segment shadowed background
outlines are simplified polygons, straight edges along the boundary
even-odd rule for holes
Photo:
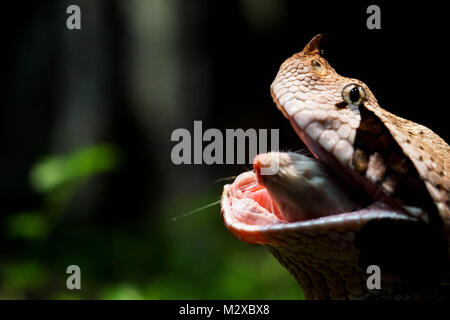
[[[175,143],[170,141],[170,135],[176,128],[186,128],[193,133],[193,120],[201,120],[204,128],[280,129],[280,146],[284,151],[305,148],[271,100],[269,87],[282,61],[300,50],[316,33],[323,33],[325,56],[338,73],[364,81],[373,91],[381,106],[398,115],[428,126],[447,141],[449,136],[445,101],[446,83],[437,79],[448,71],[441,42],[444,38],[444,10],[438,6],[421,7],[410,5],[395,7],[380,3],[382,30],[368,30],[366,8],[372,2],[328,4],[311,1],[246,0],[236,1],[144,1],[54,1],[31,2],[27,6],[6,4],[1,29],[3,33],[0,127],[1,148],[0,165],[0,299],[40,298],[49,299],[299,299],[304,295],[291,277],[264,248],[241,243],[223,228],[217,205],[173,222],[174,217],[218,200],[224,183],[214,180],[236,175],[250,167],[239,165],[173,165],[169,154]],[[66,288],[66,267],[72,264],[80,265],[82,275],[82,291],[71,291]],[[71,31],[66,28],[66,7],[75,3],[81,7],[81,30]]]

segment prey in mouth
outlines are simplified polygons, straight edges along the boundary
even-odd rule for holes
[[[256,156],[252,171],[241,173],[232,184],[225,185],[221,202],[223,220],[228,230],[241,240],[266,245],[283,266],[287,268],[302,287],[307,298],[314,299],[414,298],[447,296],[449,292],[446,280],[448,273],[448,245],[450,230],[449,194],[450,184],[446,171],[449,146],[438,136],[427,128],[396,116],[381,108],[369,88],[361,81],[340,76],[319,53],[320,34],[312,39],[304,49],[284,62],[271,86],[271,93],[276,105],[288,120],[313,157],[295,153],[273,152]],[[367,288],[368,265],[376,265],[382,270],[382,288],[375,290]],[[272,165],[275,160],[279,169],[274,175],[263,175],[261,169]]]

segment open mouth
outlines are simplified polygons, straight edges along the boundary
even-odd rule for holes
[[[275,198],[270,185],[268,186],[260,172],[261,165],[257,158],[268,154],[258,155],[255,159],[253,171],[244,172],[238,176],[232,184],[225,185],[221,203],[223,220],[228,230],[241,240],[252,243],[265,244],[271,244],[274,234],[285,229],[295,229],[300,232],[307,232],[313,229],[322,229],[326,232],[332,229],[342,232],[350,230],[355,231],[368,221],[372,219],[389,218],[404,220],[414,219],[396,208],[395,204],[386,199],[379,201],[379,190],[365,178],[359,180],[351,175],[350,169],[343,168],[333,157],[307,137],[305,133],[301,133],[302,139],[315,154],[320,154],[320,159],[325,158],[328,164],[327,168],[334,171],[338,170],[345,179],[341,185],[352,185],[352,191],[346,190],[345,192],[348,196],[347,203],[354,200],[359,203],[354,210],[343,211],[342,207],[334,204],[330,204],[330,209],[327,213],[319,212],[307,215],[297,215],[294,219],[286,214],[284,207],[278,205],[279,201]],[[307,201],[308,196],[298,198],[300,205],[302,200]],[[283,164],[281,160],[281,166],[279,170],[283,170]],[[324,190],[325,194],[330,190]]]

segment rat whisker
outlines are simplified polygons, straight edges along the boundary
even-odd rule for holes
[[[200,211],[214,206],[220,204],[221,200],[221,199],[218,200],[213,202],[205,205],[201,207],[194,209],[188,212],[182,214],[176,217],[172,218],[173,223],[174,222],[180,219],[188,216],[195,213]]]

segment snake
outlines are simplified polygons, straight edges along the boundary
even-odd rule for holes
[[[323,35],[318,34],[300,51],[283,62],[270,88],[273,101],[307,148],[308,153],[270,152],[257,155],[253,163],[253,170],[241,173],[234,181],[224,186],[221,201],[221,216],[226,228],[238,239],[250,243],[266,246],[282,266],[286,268],[302,288],[306,299],[450,299],[450,182],[448,168],[450,146],[431,129],[395,115],[380,107],[374,95],[366,84],[359,80],[338,75],[321,53],[320,44]],[[262,169],[272,168],[275,163],[277,170],[270,174],[262,174]]]

